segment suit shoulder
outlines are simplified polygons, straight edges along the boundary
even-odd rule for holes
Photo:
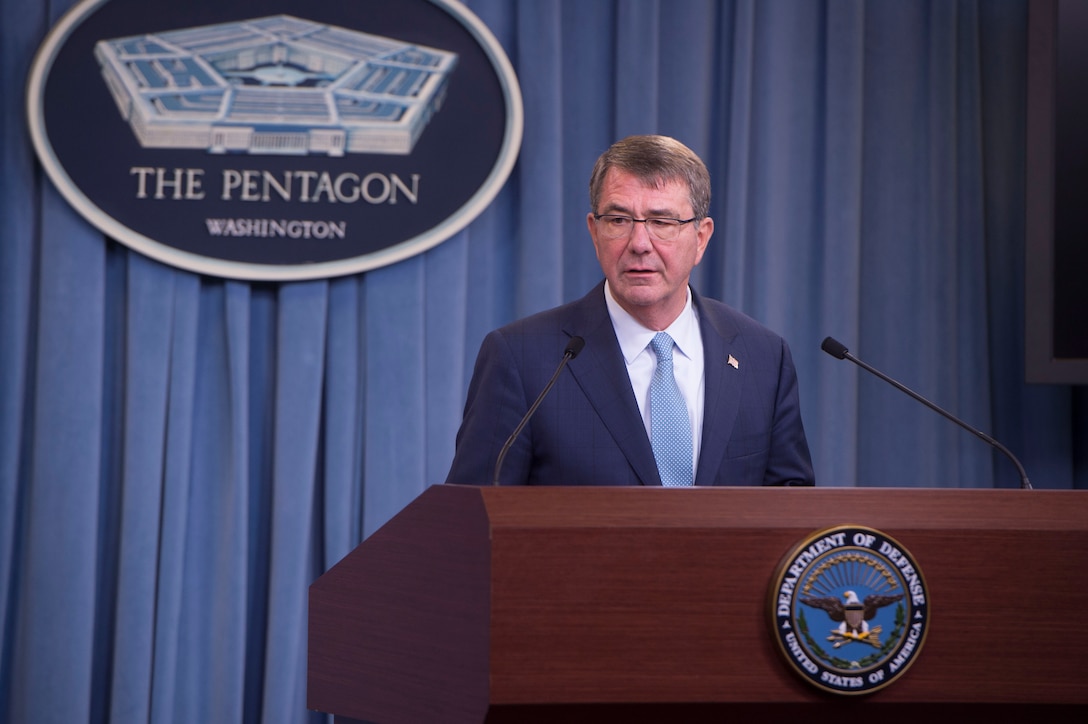
[[[723,333],[730,331],[748,336],[764,337],[784,343],[782,336],[754,318],[727,304],[715,299],[700,296],[698,300],[700,313],[706,315],[709,322],[719,328]]]
[[[504,325],[493,332],[507,338],[530,336],[536,337],[543,335],[569,336],[568,332],[578,333],[584,327],[602,314],[607,315],[600,284],[582,298],[526,316]]]

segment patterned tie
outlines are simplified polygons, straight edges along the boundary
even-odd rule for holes
[[[672,353],[674,342],[668,334],[660,332],[650,342],[657,356],[657,366],[650,386],[650,418],[652,447],[663,485],[667,487],[688,486],[693,485],[693,456],[691,427],[686,405],[674,377]]]

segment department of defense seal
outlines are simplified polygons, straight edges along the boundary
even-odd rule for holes
[[[906,549],[892,537],[873,529],[860,526],[839,526],[814,533],[802,541],[784,557],[771,583],[769,606],[776,639],[790,667],[811,684],[827,692],[848,695],[866,694],[888,686],[904,673],[917,658],[925,639],[929,620],[928,595],[921,569]]]

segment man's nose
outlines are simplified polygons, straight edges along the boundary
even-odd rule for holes
[[[650,236],[648,226],[644,223],[634,223],[630,238],[627,246],[636,253],[645,253],[653,249],[653,245]]]

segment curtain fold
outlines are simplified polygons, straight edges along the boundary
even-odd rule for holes
[[[866,4],[861,0],[852,2],[829,4],[823,22],[827,39],[819,62],[827,69],[821,81],[822,91],[818,119],[822,126],[822,137],[816,149],[817,174],[814,178],[815,216],[813,228],[821,238],[812,267],[819,270],[813,283],[809,285],[806,300],[824,323],[796,354],[809,370],[818,365],[816,346],[826,335],[842,340],[858,340],[860,331],[861,275],[864,177],[853,171],[862,167],[866,135],[864,81]],[[857,377],[854,370],[839,370],[839,374],[826,374],[817,386],[808,381],[811,405],[807,432],[811,448],[825,450],[822,474],[829,480],[858,480],[859,432]]]
[[[325,365],[329,283],[325,280],[282,286],[278,300],[277,339],[292,342],[276,344],[275,419],[269,555],[268,589],[253,597],[268,601],[266,628],[253,633],[279,632],[268,639],[263,652],[265,666],[263,711],[299,711],[305,709],[307,586],[322,570],[316,570],[311,548],[318,466]],[[252,480],[257,488],[266,481]]]
[[[94,635],[93,603],[97,597],[96,583],[103,400],[103,380],[105,245],[51,187],[45,189],[41,202],[43,215],[39,240],[42,271],[56,282],[36,289],[38,315],[33,359],[35,388],[27,400],[33,411],[27,421],[30,450],[21,510],[15,549],[21,553],[19,586],[10,591],[9,613],[19,619],[5,634],[11,634],[11,712],[15,721],[32,721],[39,700],[53,701],[58,713],[72,722],[89,719]],[[71,615],[72,600],[91,604],[83,615]]]
[[[146,511],[147,516],[158,514],[160,527],[157,548],[153,553],[157,560],[155,580],[156,588],[150,699],[152,722],[172,722],[175,703],[178,698],[179,661],[182,641],[180,626],[183,611],[182,596],[184,581],[186,531],[190,510],[190,483],[192,474],[194,401],[199,309],[200,277],[173,271],[175,278],[170,324],[169,375],[167,386],[167,413],[165,429],[165,450],[161,473],[162,499],[159,511]],[[117,656],[127,656],[128,652],[118,651]]]
[[[116,589],[127,594],[117,599],[113,624],[113,677],[110,687],[109,709],[114,720],[145,721],[149,718],[156,618],[158,559],[163,503],[163,465],[167,443],[168,397],[177,272],[139,256],[130,255],[125,297],[133,303],[126,305],[125,338],[134,342],[125,348],[123,362],[127,383],[123,398],[123,453],[118,528]]]
[[[249,283],[202,276],[164,266],[103,237],[62,200],[33,159],[21,98],[33,53],[68,2],[0,0],[0,141],[0,719],[13,722],[297,722],[323,719],[305,711],[307,586],[447,472],[478,345],[488,331],[511,320],[579,297],[602,277],[585,227],[589,172],[598,155],[616,138],[637,132],[674,134],[703,156],[712,174],[715,235],[692,283],[781,332],[792,347],[800,378],[802,410],[820,485],[882,487],[1013,487],[1020,481],[1011,464],[980,441],[869,375],[820,352],[821,339],[833,335],[862,358],[1010,446],[1041,489],[1088,487],[1088,393],[1082,388],[1024,384],[1024,118],[1027,0],[475,0],[468,3],[503,45],[519,76],[526,111],[519,163],[493,203],[467,228],[424,254],[360,275],[306,282]]]
[[[523,2],[518,7],[517,27],[519,39],[516,58],[518,67],[530,71],[520,76],[524,105],[536,111],[525,114],[524,141],[517,168],[519,196],[516,235],[520,242],[517,246],[517,276],[521,282],[517,287],[516,308],[525,312],[536,311],[562,303],[562,275],[553,272],[562,269],[563,253],[562,244],[555,244],[557,215],[564,215],[561,188],[554,180],[562,177],[563,156],[554,151],[562,145],[564,102],[561,66],[557,61],[562,55],[559,6],[555,4]]]

